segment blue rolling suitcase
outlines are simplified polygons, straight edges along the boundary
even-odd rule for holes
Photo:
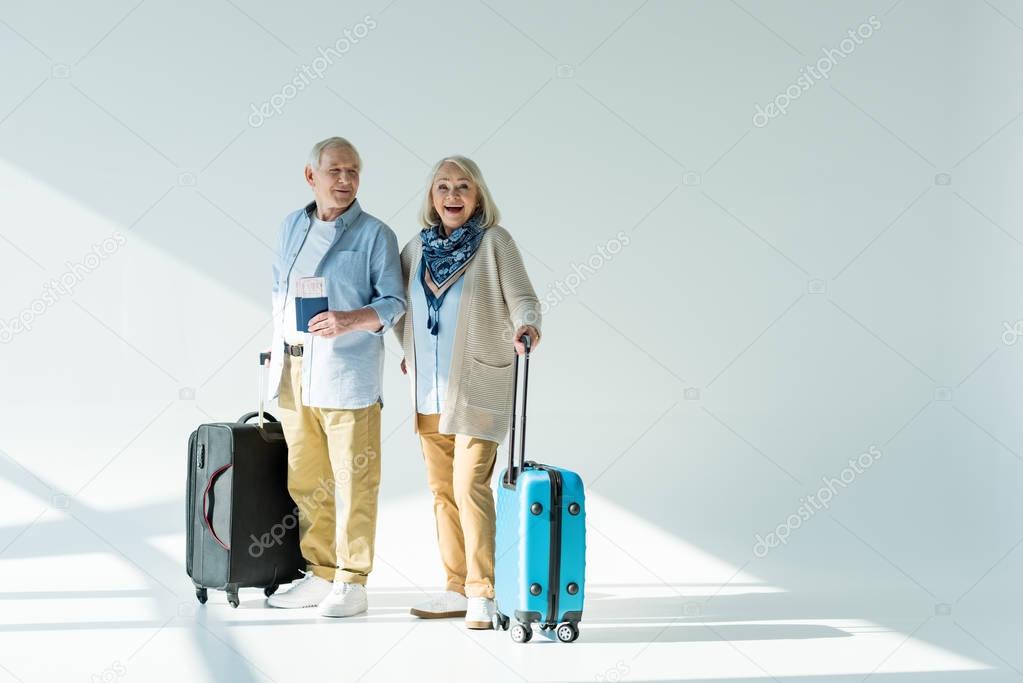
[[[585,574],[585,495],[581,478],[575,472],[524,460],[526,401],[528,385],[529,339],[523,336],[526,349],[522,366],[522,408],[518,407],[519,355],[515,356],[515,388],[513,392],[513,414],[508,449],[508,464],[501,474],[497,503],[495,590],[497,609],[494,619],[495,628],[510,629],[513,641],[522,643],[530,641],[533,632],[532,624],[537,623],[545,635],[555,635],[561,642],[573,642],[579,635],[578,625],[583,613]],[[516,435],[520,450],[516,454]]]

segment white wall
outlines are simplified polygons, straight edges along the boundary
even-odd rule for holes
[[[409,240],[429,163],[446,153],[468,153],[482,165],[539,290],[551,303],[531,385],[530,456],[579,469],[597,502],[630,515],[714,562],[646,546],[628,533],[611,538],[635,564],[592,566],[597,577],[721,584],[741,569],[748,581],[787,590],[883,585],[956,610],[999,610],[1023,566],[1022,431],[1014,391],[1023,377],[1023,344],[1003,341],[1004,324],[1023,320],[1021,196],[1023,7],[1019,2],[558,2],[177,2],[6,2],[0,12],[0,266],[0,319],[31,318],[31,331],[5,333],[0,351],[0,448],[5,452],[0,545],[5,559],[44,557],[47,545],[23,527],[63,517],[63,498],[50,508],[38,492],[59,491],[82,509],[124,511],[161,535],[180,534],[185,438],[199,421],[230,419],[254,407],[256,351],[269,342],[269,263],[279,219],[309,199],[301,174],[307,149],[318,139],[339,133],[357,142],[365,162],[361,204]],[[406,498],[426,492],[396,348],[388,339],[383,497],[386,524],[402,524]],[[754,556],[755,534],[767,535],[852,459],[874,446],[882,456],[764,558]],[[251,115],[338,39],[366,33],[269,119]],[[125,238],[66,295],[25,314],[46,286],[115,233]],[[784,116],[753,118],[830,50],[844,49],[829,73],[791,101]],[[428,507],[420,506],[410,528],[432,533]],[[629,243],[607,260],[597,250],[618,239]],[[841,44],[861,24],[871,37]],[[581,278],[576,273],[592,256],[599,267]]]

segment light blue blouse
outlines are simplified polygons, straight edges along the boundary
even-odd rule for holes
[[[438,414],[443,412],[451,362],[451,355],[457,321],[464,274],[451,286],[439,311],[438,335],[431,335],[427,325],[429,309],[423,287],[421,269],[425,267],[421,260],[411,288],[411,300],[415,354],[417,411],[422,414]]]

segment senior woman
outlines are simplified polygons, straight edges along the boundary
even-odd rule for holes
[[[498,224],[499,213],[477,164],[463,156],[450,156],[434,165],[419,218],[424,229],[403,247],[401,261],[409,309],[394,328],[405,354],[400,368],[409,376],[428,484],[433,494],[438,542],[447,580],[446,593],[410,609],[413,615],[424,618],[464,617],[468,629],[488,629],[494,612],[494,554],[496,515],[490,483],[499,442],[505,437],[511,419],[514,353],[525,353],[520,338],[527,334],[534,350],[540,339],[540,304],[526,272],[520,252],[508,231]]]

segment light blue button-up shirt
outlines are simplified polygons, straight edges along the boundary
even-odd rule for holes
[[[335,222],[336,236],[311,275],[325,278],[329,309],[336,311],[353,310],[369,306],[376,312],[383,327],[376,332],[354,331],[329,339],[303,332],[304,352],[302,363],[302,397],[304,405],[323,408],[358,409],[382,400],[382,377],[385,354],[383,336],[404,313],[406,305],[396,235],[386,224],[362,210],[357,200]],[[290,275],[311,227],[311,213],[316,209],[313,203],[286,216],[280,230],[277,254],[273,263],[272,305],[274,326],[268,398],[277,398],[283,369],[286,299],[295,295],[290,290]]]
[[[436,336],[431,334],[426,323],[429,317],[429,309],[421,278],[422,272],[417,272],[410,291],[411,299],[415,356],[417,413],[426,414],[443,413],[451,362],[452,348],[458,316],[464,274],[450,287],[439,310],[438,332]],[[419,270],[426,266],[421,260]]]

